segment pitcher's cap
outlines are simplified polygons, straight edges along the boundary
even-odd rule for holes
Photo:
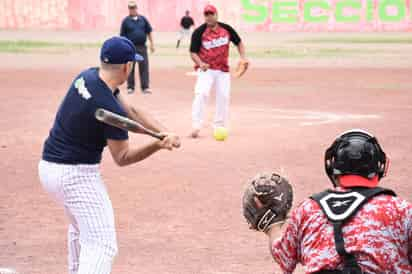
[[[204,13],[210,13],[217,14],[217,8],[213,5],[210,4],[206,5],[204,9]]]

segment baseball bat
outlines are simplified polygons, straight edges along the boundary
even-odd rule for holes
[[[98,108],[95,113],[95,117],[97,120],[109,125],[125,130],[130,131],[135,131],[139,130],[144,132],[147,135],[151,136],[160,140],[162,140],[166,137],[164,135],[157,133],[144,127],[144,126],[137,122],[126,117],[122,116],[101,108]]]

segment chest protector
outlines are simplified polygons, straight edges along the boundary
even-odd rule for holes
[[[354,255],[346,251],[342,231],[342,226],[355,215],[358,210],[370,199],[375,196],[383,194],[395,196],[397,195],[391,190],[378,187],[374,188],[367,188],[357,187],[352,189],[348,192],[340,192],[329,190],[311,196],[311,198],[318,203],[324,213],[327,217],[329,222],[333,224],[335,248],[337,252],[341,257],[344,263],[343,274],[362,274],[361,268],[359,266]]]

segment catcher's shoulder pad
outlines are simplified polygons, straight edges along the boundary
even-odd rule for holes
[[[334,222],[344,222],[354,215],[368,200],[375,196],[383,194],[394,196],[397,196],[392,190],[378,187],[374,188],[354,188],[347,192],[340,192],[332,190],[327,190],[317,194],[312,195],[310,198],[317,202],[321,208],[323,212],[327,217],[329,221]]]

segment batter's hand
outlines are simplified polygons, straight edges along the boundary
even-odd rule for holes
[[[160,146],[165,149],[171,150],[174,148],[179,148],[181,145],[180,137],[172,133],[161,133],[161,135],[165,136],[163,140],[161,141],[159,141]]]
[[[209,64],[203,63],[202,61],[199,66],[202,71],[207,71],[209,68],[210,67]]]

